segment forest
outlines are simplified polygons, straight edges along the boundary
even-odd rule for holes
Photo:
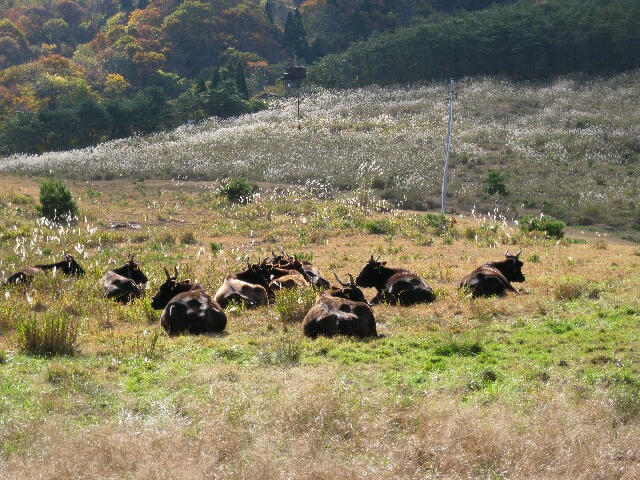
[[[0,155],[78,149],[108,140],[161,131],[214,116],[223,118],[266,109],[265,97],[288,94],[288,87],[281,79],[285,67],[293,63],[308,66],[308,82],[339,88],[377,84],[398,84],[477,75],[504,75],[515,81],[543,79],[575,72],[604,75],[632,69],[640,65],[640,5],[635,0],[550,0],[546,1],[432,0],[302,0],[229,0],[223,1],[133,0],[1,0],[0,5]]]

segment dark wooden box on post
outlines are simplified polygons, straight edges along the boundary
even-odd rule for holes
[[[306,68],[301,66],[291,66],[286,68],[283,77],[286,81],[298,82],[306,78]]]

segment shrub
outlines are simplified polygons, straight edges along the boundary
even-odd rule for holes
[[[524,232],[540,231],[545,233],[547,236],[555,238],[564,238],[564,231],[565,223],[550,216],[535,217],[532,215],[527,215],[519,219],[520,229]]]
[[[383,235],[390,234],[394,234],[395,230],[395,226],[389,218],[382,219],[372,220],[365,223],[365,229],[367,233],[372,234],[378,234]]]
[[[286,289],[276,292],[275,309],[283,322],[288,323],[302,321],[307,312],[308,312],[315,302],[316,292],[313,288],[307,288],[301,291],[296,289]]]
[[[40,317],[36,315],[27,316],[19,320],[16,330],[21,350],[31,354],[40,355],[68,355],[74,353],[79,332],[79,322],[75,319],[62,313],[48,313]]]
[[[243,177],[232,179],[220,190],[220,194],[226,197],[230,202],[237,203],[248,203],[253,193],[257,188],[255,184],[253,184]]]
[[[488,195],[498,194],[502,196],[507,196],[508,192],[505,184],[504,183],[506,177],[498,172],[493,171],[489,173],[487,177],[486,182],[485,190]]]
[[[40,215],[54,221],[69,220],[77,217],[79,213],[77,205],[65,183],[59,180],[52,179],[41,182],[40,189],[40,205],[36,207]]]

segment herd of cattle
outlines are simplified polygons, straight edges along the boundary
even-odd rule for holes
[[[260,262],[247,264],[247,268],[237,273],[228,275],[213,297],[208,294],[202,285],[185,280],[179,281],[177,267],[173,276],[164,268],[166,279],[152,299],[151,307],[161,311],[160,324],[170,334],[220,332],[227,327],[225,308],[233,304],[243,304],[248,308],[256,308],[273,302],[277,291],[282,289],[314,287],[318,292],[315,303],[305,316],[302,325],[304,334],[313,338],[320,336],[349,335],[359,337],[378,337],[372,305],[383,303],[406,306],[433,302],[436,298],[432,289],[419,275],[402,268],[391,268],[372,255],[356,279],[348,273],[349,281],[345,282],[334,274],[338,285],[332,285],[313,264],[296,259],[274,254]],[[506,251],[504,260],[484,264],[463,278],[458,287],[468,291],[473,297],[501,295],[508,291],[517,292],[510,283],[525,281],[522,271],[523,262],[519,258],[521,251],[512,256]],[[122,267],[110,270],[103,276],[104,297],[124,303],[128,303],[140,298],[148,279],[132,256]],[[5,281],[4,285],[28,283],[39,273],[54,270],[69,275],[81,276],[86,273],[71,255],[65,255],[64,260],[58,263],[26,267],[10,275]],[[360,287],[377,289],[376,295],[368,302]]]

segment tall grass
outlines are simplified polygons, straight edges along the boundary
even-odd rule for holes
[[[71,355],[75,353],[80,332],[80,322],[76,319],[63,312],[53,313],[34,314],[21,318],[16,325],[16,331],[20,348],[27,353],[37,355]]]

